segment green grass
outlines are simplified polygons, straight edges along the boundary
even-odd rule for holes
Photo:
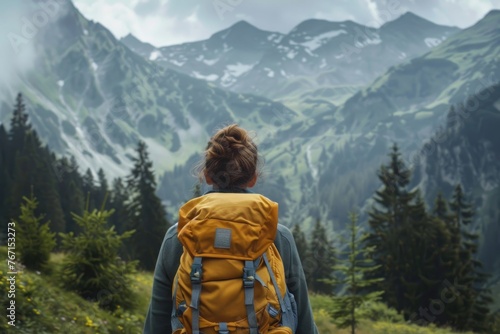
[[[134,284],[133,289],[137,301],[133,308],[129,309],[120,308],[113,312],[100,309],[95,301],[84,299],[74,293],[63,289],[56,275],[64,254],[53,254],[47,272],[32,272],[19,265],[17,266],[15,302],[16,308],[16,315],[15,328],[7,324],[7,319],[4,315],[0,319],[0,332],[4,332],[3,328],[8,333],[20,332],[25,333],[90,333],[112,334],[117,333],[141,333],[149,300],[153,274],[140,272],[135,275],[133,280]],[[8,276],[7,261],[2,261],[0,265],[0,290],[2,290],[0,297],[2,308],[5,309],[10,301],[7,293],[9,289],[7,280]],[[7,252],[5,247],[0,247],[0,255],[3,259],[7,259]]]
[[[104,333],[142,333],[142,329],[149,302],[153,278],[153,274],[149,272],[139,272],[133,276],[133,292],[136,296],[137,301],[133,308],[129,309],[120,308],[113,312],[103,310],[98,307],[96,302],[84,299],[73,293],[65,290],[59,283],[56,275],[65,254],[58,253],[52,254],[47,272],[32,272],[19,265],[17,269],[20,273],[16,275],[16,328],[9,326],[5,316],[0,317],[0,332],[12,333],[16,332],[27,333]],[[431,327],[421,327],[405,324],[400,315],[396,311],[389,309],[383,304],[377,303],[361,311],[364,319],[357,330],[356,334],[456,334],[450,330]],[[347,334],[351,332],[347,329],[338,329],[329,313],[333,306],[332,299],[328,296],[312,294],[310,298],[316,323],[320,333],[325,334],[333,333],[340,334]],[[7,282],[7,261],[3,261],[0,265],[0,300],[4,310],[9,302],[7,292],[9,288]],[[0,247],[0,256],[6,260],[7,252],[5,247]]]

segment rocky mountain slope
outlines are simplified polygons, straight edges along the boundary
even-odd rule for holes
[[[209,133],[223,124],[237,121],[251,129],[267,128],[273,109],[282,110],[286,113],[295,114],[282,105],[260,97],[224,91],[209,83],[157,65],[137,55],[121,43],[102,25],[86,19],[77,10],[70,1],[60,6],[58,15],[39,30],[32,42],[36,55],[33,68],[22,74],[16,84],[3,89],[0,94],[0,122],[8,124],[15,95],[18,91],[22,91],[27,99],[30,118],[41,136],[57,153],[74,155],[83,170],[89,167],[95,171],[101,166],[114,177],[128,172],[130,163],[129,157],[139,139],[145,140],[148,145],[158,173],[183,162],[205,144]]]

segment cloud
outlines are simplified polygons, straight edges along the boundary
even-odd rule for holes
[[[87,18],[97,20],[110,29],[119,38],[130,32],[139,38],[158,46],[177,44],[184,42],[204,39],[242,19],[246,20],[259,28],[272,31],[287,32],[302,21],[311,18],[319,18],[334,21],[352,20],[370,26],[379,26],[387,21],[393,20],[406,11],[411,11],[431,21],[441,24],[458,26],[463,28],[473,24],[493,8],[500,8],[500,0],[310,0],[306,2],[302,0],[183,0],[74,0],[75,4]]]
[[[0,11],[3,15],[0,21],[0,50],[3,50],[0,54],[0,89],[12,91],[17,90],[17,86],[20,78],[34,66],[35,58],[35,41],[37,37],[44,28],[54,20],[65,13],[68,7],[66,0],[46,0],[42,1],[2,1],[0,4]]]

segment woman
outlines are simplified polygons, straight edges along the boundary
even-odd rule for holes
[[[251,193],[248,189],[254,186],[257,180],[259,172],[258,168],[259,158],[256,146],[246,131],[236,125],[230,125],[220,130],[210,139],[205,152],[205,157],[200,174],[213,189],[205,195],[212,193]],[[172,334],[171,317],[173,304],[172,297],[172,288],[183,250],[181,243],[178,238],[178,228],[177,224],[167,230],[158,258],[154,275],[153,291],[144,329],[144,333],[151,334]],[[289,229],[279,223],[274,243],[283,262],[288,291],[294,296],[297,306],[298,325],[296,334],[313,334],[318,333],[312,314],[305,277],[293,237]],[[183,215],[181,207],[180,216]]]

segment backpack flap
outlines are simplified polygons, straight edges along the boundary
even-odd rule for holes
[[[211,193],[192,200],[185,204],[179,211],[178,236],[180,241],[192,257],[198,256],[202,257],[244,260],[255,260],[265,252],[274,241],[277,232],[278,216],[278,204],[261,195],[255,194]]]

